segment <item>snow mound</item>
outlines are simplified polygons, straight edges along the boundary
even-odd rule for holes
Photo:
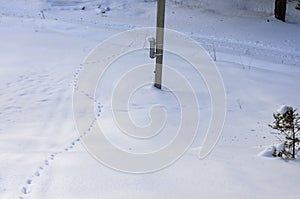
[[[257,155],[261,157],[266,157],[270,158],[271,157],[276,157],[273,155],[276,155],[277,156],[279,152],[283,150],[284,146],[284,142],[280,143],[274,146],[269,146]]]
[[[258,154],[258,156],[263,157],[275,157],[273,155],[274,149],[275,151],[275,146],[270,146],[268,147]]]
[[[293,107],[286,105],[282,105],[276,112],[282,115],[289,111],[293,110]]]

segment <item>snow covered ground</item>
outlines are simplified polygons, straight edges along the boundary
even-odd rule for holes
[[[299,198],[298,184],[300,175],[299,160],[291,161],[258,156],[265,148],[278,142],[267,125],[273,121],[272,114],[283,104],[289,104],[300,109],[299,79],[300,75],[300,12],[292,9],[295,1],[289,3],[289,12],[286,24],[276,20],[269,13],[250,10],[243,12],[217,12],[211,9],[196,8],[168,2],[166,12],[166,26],[187,34],[206,48],[209,54],[216,58],[216,63],[223,79],[227,97],[227,116],[221,138],[211,154],[203,160],[199,160],[197,156],[204,136],[201,130],[191,149],[178,162],[163,170],[150,174],[134,175],[117,172],[106,167],[95,160],[83,147],[73,119],[72,98],[75,83],[85,57],[98,43],[117,33],[134,28],[155,26],[156,2],[139,0],[109,1],[100,1],[18,0],[5,1],[1,0],[0,5],[0,177],[0,199],[23,198],[56,198],[106,198],[236,198]],[[208,99],[204,97],[199,106],[203,114],[200,126],[205,129],[209,120],[205,115],[209,114]],[[193,72],[185,69],[182,62],[178,67],[193,78]],[[148,102],[142,101],[138,108],[147,109]],[[200,83],[198,95],[205,96],[201,89],[205,87]],[[102,13],[101,7],[110,7],[109,11]],[[148,57],[148,51],[141,54]],[[103,106],[105,111],[105,102],[100,102]],[[129,59],[126,64],[134,63]],[[152,62],[147,57],[142,59]],[[169,59],[169,63],[177,62]]]

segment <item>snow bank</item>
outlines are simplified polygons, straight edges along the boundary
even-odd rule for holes
[[[84,3],[90,2],[92,0],[47,0],[47,2],[48,2],[53,6],[73,6]]]
[[[220,1],[204,0],[168,0],[177,5],[191,7],[202,8],[206,10],[214,10],[219,12],[224,13],[228,12],[229,14],[233,10],[255,11],[267,13],[272,13],[274,9],[274,0],[224,0]]]

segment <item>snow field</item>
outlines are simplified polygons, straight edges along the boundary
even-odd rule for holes
[[[197,155],[201,147],[209,113],[207,106],[209,100],[203,84],[183,62],[170,56],[166,56],[166,61],[188,76],[195,87],[199,89],[197,93],[201,100],[201,129],[193,146],[184,157],[168,168],[155,173],[143,175],[130,175],[113,171],[95,161],[86,151],[82,145],[73,120],[72,103],[73,89],[82,66],[80,65],[86,56],[98,43],[111,35],[134,27],[149,26],[153,25],[155,2],[139,2],[135,4],[128,1],[106,1],[112,10],[103,15],[96,15],[94,8],[85,11],[63,8],[59,5],[52,6],[46,1],[31,1],[27,4],[20,4],[16,1],[1,3],[0,36],[1,40],[0,59],[0,199],[21,198],[59,198],[150,198],[283,198],[294,199],[300,197],[297,183],[299,179],[299,160],[289,161],[265,157],[260,152],[278,142],[267,125],[273,120],[272,115],[282,104],[290,104],[297,108],[300,107],[298,83],[300,74],[299,63],[299,23],[282,23],[261,15],[253,17],[232,17],[175,6],[167,7],[167,26],[184,32],[193,37],[207,48],[213,58],[216,49],[216,60],[225,85],[228,105],[226,123],[220,140],[213,152],[205,160],[198,160]],[[148,119],[142,117],[157,93],[148,93],[149,88],[145,87],[133,100],[134,118],[143,123]],[[126,143],[113,131],[112,139],[134,150],[140,149],[131,143]],[[110,120],[105,111],[108,107],[105,101],[101,103],[101,119]],[[108,73],[107,79],[115,79],[123,72],[112,68],[115,73]],[[42,19],[39,14],[44,5],[50,5],[51,10],[45,11],[46,19]],[[169,97],[169,108],[175,115],[177,110],[176,103]],[[128,68],[133,64],[131,55],[125,59]],[[167,136],[156,145],[164,145]],[[140,52],[139,56],[147,56],[148,52]],[[87,128],[93,129],[95,123]],[[89,0],[88,5],[95,4]],[[109,123],[105,128],[111,128]]]

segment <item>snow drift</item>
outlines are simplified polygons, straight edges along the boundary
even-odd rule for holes
[[[234,10],[236,11],[241,10],[247,11],[247,10],[251,11],[255,11],[267,13],[272,13],[274,8],[274,0],[224,0],[220,1],[202,0],[169,0],[174,4],[183,6],[201,8],[207,10],[214,10],[222,13],[231,12]]]

